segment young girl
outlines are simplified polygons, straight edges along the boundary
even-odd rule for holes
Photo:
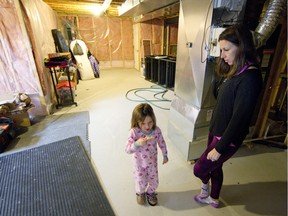
[[[152,206],[155,206],[158,202],[156,194],[156,190],[159,184],[158,177],[157,154],[157,143],[162,152],[163,158],[163,164],[167,163],[168,161],[166,144],[161,132],[160,128],[156,126],[156,120],[155,115],[151,106],[147,103],[143,103],[136,106],[133,111],[132,116],[131,123],[131,127],[125,151],[129,154],[133,154],[133,160],[135,184],[137,203],[141,205],[145,205],[146,195],[148,203]]]

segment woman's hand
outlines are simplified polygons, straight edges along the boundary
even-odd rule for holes
[[[208,153],[207,158],[207,160],[211,160],[213,162],[218,160],[221,155],[222,154],[218,153],[216,149],[214,148]]]

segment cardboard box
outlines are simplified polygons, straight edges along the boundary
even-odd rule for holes
[[[32,105],[31,103],[28,107],[26,106],[24,107],[20,105],[17,106],[16,109],[10,111],[6,114],[6,118],[7,117],[13,120],[16,127],[17,126],[27,127],[31,126],[31,122],[30,120],[28,111],[34,107],[33,103]]]
[[[13,122],[14,120],[16,126],[28,127],[31,126],[31,123],[28,112],[25,110],[21,110],[23,111],[12,112],[8,113],[7,117],[13,119]]]

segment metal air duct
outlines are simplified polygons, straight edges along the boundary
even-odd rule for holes
[[[264,16],[257,27],[254,32],[254,38],[256,47],[258,48],[266,44],[267,41],[274,31],[280,22],[281,18],[287,7],[287,0],[271,0],[266,11]]]

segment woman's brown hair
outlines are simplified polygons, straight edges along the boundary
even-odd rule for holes
[[[225,29],[220,35],[218,41],[225,40],[230,42],[237,46],[238,48],[237,53],[236,51],[235,61],[232,66],[229,65],[221,58],[220,57],[218,63],[217,68],[217,74],[222,77],[230,78],[236,74],[238,72],[248,63],[250,63],[257,67],[259,67],[259,61],[256,49],[254,43],[252,34],[249,29],[245,26],[241,24],[236,24]]]
[[[156,128],[156,118],[153,110],[151,106],[147,103],[142,103],[138,105],[134,108],[134,109],[132,113],[131,124],[131,128],[138,127],[139,127],[139,123],[144,122],[145,118],[148,116],[150,116],[151,117],[154,124],[152,129],[155,130]]]

